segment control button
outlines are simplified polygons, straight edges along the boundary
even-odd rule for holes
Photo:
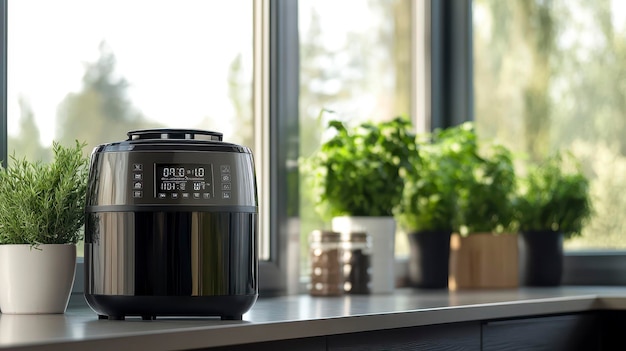
[[[143,196],[143,192],[141,191],[134,191],[133,193],[133,197],[136,198],[142,198]]]
[[[222,194],[223,199],[230,199],[231,197],[231,193],[227,191],[224,191]]]
[[[222,186],[222,190],[231,190],[231,183],[223,183]]]
[[[178,195],[180,194],[177,193],[172,193],[171,196],[172,199],[178,199]]]
[[[221,172],[222,173],[230,173],[230,165],[222,165],[220,166]]]
[[[228,174],[222,174],[221,178],[222,180],[222,182],[230,182],[231,180],[231,176]]]
[[[196,199],[200,199],[200,193],[193,193],[193,198]]]
[[[161,199],[166,199],[166,194],[164,193],[158,193],[158,198]]]
[[[211,198],[211,194],[209,193],[203,193],[203,198],[205,199],[209,199]]]
[[[137,163],[133,164],[133,171],[143,171],[143,164],[140,164]]]
[[[142,180],[143,178],[143,173],[134,173],[133,175],[133,179],[136,180]]]
[[[143,189],[143,185],[142,182],[135,182],[133,186],[135,190],[136,189]]]
[[[185,199],[189,199],[189,193],[182,193],[182,198]]]

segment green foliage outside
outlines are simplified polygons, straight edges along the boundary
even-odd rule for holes
[[[623,6],[615,7],[622,1],[547,0],[473,0],[474,85],[476,126],[480,138],[500,141],[516,155],[526,155],[528,162],[522,162],[522,157],[517,157],[520,174],[525,174],[527,165],[540,164],[557,152],[573,154],[579,161],[581,170],[589,181],[589,188],[594,214],[585,223],[579,235],[571,236],[565,243],[567,249],[626,249],[626,228],[626,196],[626,137],[626,26],[623,20]]]
[[[57,143],[53,144],[54,159],[51,163],[45,164],[39,161],[31,161],[13,158],[11,166],[4,168],[0,167],[0,244],[28,244],[34,246],[42,244],[75,244],[82,239],[82,227],[84,223],[85,200],[88,175],[88,159],[82,155],[84,144],[76,143],[73,148],[66,148]]]
[[[81,88],[78,92],[70,92],[59,104],[56,114],[56,122],[55,139],[62,145],[71,145],[76,139],[85,141],[84,153],[88,154],[97,145],[126,139],[127,131],[136,129],[161,128],[166,126],[152,120],[133,104],[128,91],[132,84],[117,70],[117,58],[106,42],[101,42],[98,47],[100,54],[96,61],[86,63]],[[233,57],[228,74],[228,93],[235,111],[235,122],[238,132],[230,141],[253,147],[254,143],[250,78],[246,76],[241,55]],[[39,128],[36,124],[31,106],[26,98],[22,98],[19,103],[21,112],[19,134],[14,136],[9,135],[8,142],[9,151],[19,158],[25,158],[29,160],[40,160],[45,163],[52,159],[52,149],[41,144]],[[178,123],[181,128],[192,128],[220,130],[221,116],[207,117],[197,126],[184,125],[186,116],[172,116],[172,126]],[[172,104],[184,104],[184,101],[173,101]]]
[[[76,93],[69,93],[59,106],[57,113],[57,120],[56,139],[63,144],[67,144],[77,138],[84,140],[91,149],[101,143],[125,140],[127,130],[158,127],[164,127],[150,121],[134,106],[128,96],[129,83],[123,76],[119,76],[116,71],[117,59],[106,43],[100,43],[100,56],[96,62],[87,64],[83,78],[83,89]]]
[[[64,100],[59,103],[56,118],[55,140],[62,145],[71,145],[76,140],[81,140],[85,142],[84,154],[88,155],[96,145],[125,139],[127,130],[161,127],[164,126],[150,121],[134,106],[128,96],[129,82],[116,71],[117,60],[114,54],[105,42],[101,42],[99,46],[100,55],[97,61],[86,64],[81,91],[68,93]],[[45,163],[52,159],[53,150],[40,144],[39,135],[39,129],[35,122],[32,110],[26,99],[21,99],[20,104],[21,109],[20,126],[20,133],[15,136],[9,136],[8,143],[9,151],[19,159],[24,158],[31,161],[39,160]]]
[[[516,202],[517,220],[521,231],[532,231],[549,230],[562,232],[565,239],[581,235],[584,226],[592,214],[592,206],[590,197],[589,181],[580,169],[579,165],[571,154],[566,154],[566,159],[558,152],[541,163],[530,168],[527,176],[521,179],[520,195]],[[567,171],[567,165],[573,170]],[[566,161],[574,164],[568,165]]]

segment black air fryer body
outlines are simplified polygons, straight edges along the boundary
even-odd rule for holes
[[[88,304],[103,318],[122,319],[126,316],[139,316],[151,320],[158,316],[219,316],[223,319],[238,319],[251,308],[258,296],[257,276],[258,272],[257,248],[258,214],[256,184],[252,154],[248,148],[222,142],[220,133],[195,130],[156,129],[129,132],[127,141],[101,145],[94,149],[91,158],[86,214],[85,245],[85,294]]]

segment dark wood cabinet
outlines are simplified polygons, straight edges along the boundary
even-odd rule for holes
[[[214,350],[247,350],[258,351],[262,350],[347,351],[357,350],[361,351],[374,350],[444,350],[495,351],[518,350],[575,351],[580,350],[589,351],[602,350],[600,351],[626,350],[626,339],[622,328],[626,323],[626,311],[595,311],[590,312],[561,315],[555,315],[510,319],[464,322],[393,329],[385,329],[384,325],[375,331],[323,336],[310,338],[269,342],[210,349]]]
[[[480,351],[480,323],[475,321],[470,323],[457,323],[438,325],[366,332],[341,335],[328,337],[328,351],[375,350],[401,350],[405,351],[412,350],[457,350]]]
[[[591,314],[581,314],[579,315],[568,315],[485,322],[482,327],[482,333],[483,351],[530,350],[562,351],[591,350],[601,350],[601,340],[599,324],[601,317]]]
[[[307,338],[266,342],[250,344],[245,344],[206,349],[213,351],[293,351],[327,351],[327,337],[314,337],[312,338]]]
[[[626,335],[625,331],[626,321],[626,312],[622,311],[599,311],[597,315],[601,317],[600,329],[601,339],[601,351],[622,351],[626,350]]]

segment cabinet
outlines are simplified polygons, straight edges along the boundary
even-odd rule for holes
[[[581,313],[523,318],[465,322],[443,324],[405,328],[387,329],[382,324],[379,330],[373,331],[269,342],[210,349],[214,350],[302,350],[306,351],[399,350],[464,350],[473,351],[540,350],[553,351],[626,350],[626,339],[623,334],[623,327],[626,323],[626,311],[595,311]]]
[[[480,323],[475,321],[470,323],[456,323],[428,326],[366,332],[348,334],[328,337],[328,351],[375,350],[456,350],[480,350]]]
[[[601,318],[600,328],[601,338],[601,345],[600,350],[607,351],[621,351],[626,350],[626,336],[624,333],[624,326],[626,326],[626,312],[620,311],[599,311],[598,314]]]
[[[483,345],[482,350],[488,351],[525,350],[568,351],[585,350],[600,350],[601,340],[599,327],[600,317],[593,314],[577,314],[575,315],[568,315],[530,318],[485,322],[482,327],[482,335]]]
[[[293,350],[302,351],[327,351],[326,341],[327,337],[314,337],[312,338],[307,338],[266,342],[251,344],[246,344],[206,349],[203,350],[220,351],[271,351]]]

